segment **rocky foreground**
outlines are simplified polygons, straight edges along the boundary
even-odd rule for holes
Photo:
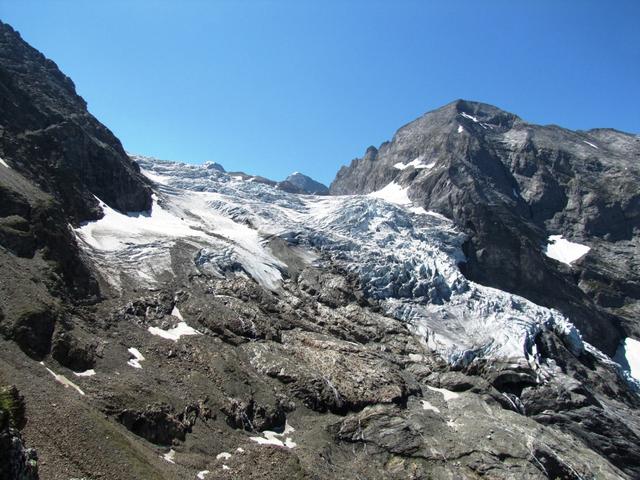
[[[588,262],[601,243],[625,250],[635,241],[635,228],[592,242],[587,221],[581,238],[575,229],[570,238],[592,246],[586,257],[564,266],[543,253],[548,234],[559,234],[560,217],[522,222],[525,200],[500,198],[517,213],[504,217],[512,232],[491,244],[487,221],[468,224],[480,214],[468,205],[490,195],[489,181],[480,190],[461,181],[444,196],[423,195],[417,185],[453,185],[453,177],[432,181],[426,170],[438,171],[437,158],[398,157],[375,164],[374,184],[354,185],[344,170],[332,186],[333,196],[299,195],[310,183],[270,182],[210,165],[196,166],[126,155],[118,140],[87,112],[71,81],[6,25],[0,23],[0,89],[4,107],[0,114],[0,383],[11,387],[0,396],[0,444],[10,444],[9,461],[0,461],[0,478],[88,479],[353,478],[632,479],[640,476],[640,395],[629,367],[610,360],[621,339],[633,336],[634,289],[629,287],[614,306],[584,287],[585,272],[602,272]],[[461,110],[472,117],[433,137],[429,130],[410,129],[394,143],[453,145],[470,129],[498,129],[502,116],[479,120],[479,111]],[[527,288],[501,286],[517,266],[525,282],[553,280],[569,294],[542,302]],[[523,250],[520,264],[505,250],[506,277],[496,277],[496,253],[515,233],[534,250]],[[624,262],[616,256],[607,276],[596,277],[617,290],[636,281],[621,270]],[[470,139],[465,162],[477,162],[477,140]],[[480,172],[496,172],[489,160],[474,167]],[[435,198],[447,198],[453,210],[440,209]],[[593,307],[593,321],[581,315]],[[493,211],[477,201],[486,216]],[[455,196],[470,190],[470,199]],[[442,169],[452,175],[455,164]]]

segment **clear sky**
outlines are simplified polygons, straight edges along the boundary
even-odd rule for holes
[[[0,0],[0,18],[18,29],[26,40],[55,61],[75,82],[79,93],[87,100],[91,112],[113,130],[130,152],[189,162],[217,161],[230,170],[242,170],[279,180],[296,169],[328,184],[339,167],[365,152],[366,147],[390,139],[397,128],[426,112],[458,98],[484,101],[513,112],[534,123],[553,123],[574,129],[609,127],[640,133],[640,1],[538,0],[523,1],[503,0],[410,1],[406,0],[280,1],[112,0],[106,1]]]

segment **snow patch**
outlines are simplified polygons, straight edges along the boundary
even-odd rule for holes
[[[570,265],[575,261],[587,254],[590,249],[590,247],[566,240],[560,235],[552,235],[548,238],[549,242],[544,251],[545,255],[565,264]]]
[[[619,347],[614,359],[624,367],[628,366],[630,374],[635,380],[640,381],[640,341],[629,337],[627,337],[624,342]]]
[[[433,411],[437,413],[440,413],[440,409],[436,407],[429,402],[425,400],[423,400],[421,401],[423,409],[424,410],[428,410]]]
[[[177,318],[181,321],[184,321],[184,319],[181,314],[177,306],[174,306],[172,310],[171,315]]]
[[[380,190],[371,193],[367,196],[379,198],[394,204],[406,206],[411,204],[411,201],[408,196],[409,187],[404,187],[394,182],[392,182]]]
[[[424,156],[420,156],[406,164],[399,162],[393,165],[393,167],[399,170],[404,170],[407,168],[412,167],[415,169],[421,169],[432,168],[435,162],[428,165],[424,163]]]
[[[192,228],[182,220],[160,206],[156,194],[154,197],[151,212],[131,212],[127,214],[120,213],[99,200],[105,216],[98,221],[86,223],[75,231],[83,241],[96,250],[105,252],[121,250],[132,244],[143,245],[153,239],[165,237],[190,237],[201,238],[206,235],[202,232]]]
[[[216,460],[218,460],[222,459],[227,460],[231,458],[232,456],[233,455],[227,452],[221,452],[216,456]]]
[[[82,372],[74,372],[74,376],[75,375],[79,377],[88,377],[96,375],[96,373],[94,369],[90,369]]]
[[[166,453],[161,457],[165,460],[170,463],[175,464],[175,456],[176,452],[172,449],[170,449],[169,452]]]
[[[464,129],[462,125],[459,125],[457,131],[457,133],[463,133],[464,131]]]
[[[9,169],[11,169],[11,168],[1,157],[0,160],[0,165],[1,165]]]
[[[585,140],[583,140],[584,143],[596,149],[599,149],[599,147],[598,147],[594,144]]]
[[[177,342],[182,336],[200,335],[201,333],[196,330],[183,321],[183,322],[178,323],[178,325],[168,330],[164,330],[157,327],[149,327],[148,332],[154,335]]]
[[[187,239],[203,247],[214,247],[219,252],[228,251],[250,276],[268,290],[278,290],[282,280],[280,269],[286,266],[263,246],[263,238],[257,230],[242,222],[237,222],[213,209],[211,204],[220,202],[220,196],[212,192],[186,192],[182,195],[176,195],[171,203],[167,202],[161,206],[158,196],[154,194],[152,209],[148,212],[121,213],[100,202],[105,217],[93,222],[88,222],[74,231],[83,245],[102,254],[127,260],[126,270],[150,284],[156,283],[159,276],[167,271],[171,275],[171,261],[169,251],[176,240]]]
[[[140,362],[145,360],[145,357],[140,353],[138,349],[132,347],[128,349],[128,351],[134,358],[128,360],[127,364],[133,367],[138,369],[142,369]]]
[[[438,388],[430,386],[426,387],[431,390],[439,393],[443,395],[445,401],[448,402],[455,399],[459,398],[460,395],[458,393],[442,388]]]
[[[465,112],[461,112],[460,115],[471,120],[476,123],[479,123],[479,121],[477,118],[477,117],[470,115]]]
[[[204,470],[197,473],[197,478],[201,480],[204,480],[206,475],[207,475],[211,472],[208,470]]]
[[[295,448],[297,445],[290,437],[286,436],[296,430],[287,423],[286,422],[284,431],[282,433],[278,433],[273,431],[262,431],[263,437],[250,437],[250,440],[254,441],[261,445],[273,445],[281,447],[285,447],[290,449]]]
[[[61,384],[66,388],[70,387],[76,390],[79,394],[84,396],[85,394],[80,388],[63,375],[57,374],[46,366],[43,362],[40,362],[45,368],[54,378],[57,382]]]

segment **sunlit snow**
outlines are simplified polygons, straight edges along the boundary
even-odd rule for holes
[[[629,337],[628,336],[618,349],[615,359],[622,364],[626,363],[628,366],[630,375],[636,380],[640,381],[640,341]]]
[[[169,452],[166,453],[161,457],[165,460],[170,463],[175,464],[175,456],[176,452],[172,449],[170,449]]]
[[[272,445],[289,448],[294,448],[298,445],[294,442],[293,442],[291,437],[287,436],[296,430],[287,423],[286,423],[284,431],[282,433],[278,433],[273,431],[262,431],[262,437],[250,437],[250,440],[254,441],[262,445]]]
[[[204,246],[215,246],[219,251],[221,242],[230,242],[238,261],[242,264],[247,273],[266,288],[273,290],[278,288],[282,279],[280,269],[285,266],[278,260],[262,245],[263,239],[257,231],[242,223],[236,222],[211,208],[210,203],[218,200],[219,196],[214,193],[200,192],[187,192],[174,198],[169,208],[164,208],[155,194],[151,211],[123,214],[101,202],[105,217],[97,221],[87,223],[75,230],[80,240],[94,250],[115,255],[123,255],[135,262],[138,277],[153,283],[156,276],[164,271],[170,272],[170,258],[162,264],[162,253],[166,251],[167,246],[179,239],[187,239]],[[148,271],[144,270],[145,261],[152,254],[155,258],[146,266]]]
[[[1,165],[5,167],[10,169],[11,168],[1,157],[0,160],[0,165]]]
[[[85,395],[85,393],[75,384],[63,375],[57,374],[46,366],[43,362],[40,362],[41,365],[45,366],[45,368],[54,378],[57,382],[61,384],[66,388],[70,387],[74,389],[81,395]]]
[[[423,400],[421,401],[423,409],[424,410],[428,410],[433,411],[437,413],[440,413],[440,409],[436,407],[429,402],[425,400]]]
[[[471,120],[476,123],[480,122],[479,121],[476,117],[466,113],[467,112],[461,112],[460,115]]]
[[[177,342],[182,336],[198,335],[201,333],[191,327],[185,322],[181,322],[174,327],[170,329],[166,330],[156,327],[149,327],[148,330],[151,334],[167,339],[172,340]]]
[[[182,321],[184,321],[184,319],[182,315],[177,306],[174,306],[172,310],[171,315],[177,318]]]
[[[200,166],[138,158],[141,167],[152,174],[167,177],[166,184],[155,186],[154,209],[146,214],[124,214],[105,208],[105,218],[76,230],[80,242],[105,277],[116,286],[133,276],[137,283],[161,283],[179,267],[223,278],[235,275],[251,278],[266,288],[280,289],[287,268],[271,249],[271,239],[282,241],[306,263],[320,266],[335,264],[357,276],[366,296],[379,301],[384,313],[404,322],[432,350],[454,365],[466,364],[476,358],[500,358],[536,364],[533,338],[545,329],[553,329],[578,352],[588,348],[573,325],[558,312],[534,304],[523,298],[469,281],[461,273],[459,264],[464,261],[462,246],[466,238],[449,219],[412,204],[406,187],[394,182],[368,195],[329,196],[295,195],[258,182],[237,182],[227,174]],[[280,436],[261,435],[259,442],[285,443]],[[140,360],[134,358],[128,363],[139,368]],[[180,322],[180,311],[171,312]]]
[[[87,377],[96,375],[96,373],[94,369],[88,369],[88,370],[81,372],[74,372],[74,376],[75,375],[79,377]]]
[[[457,131],[457,133],[461,133],[464,132],[464,129],[462,125],[459,125]]]
[[[128,351],[134,358],[130,359],[127,363],[131,366],[135,368],[140,369],[142,368],[140,362],[145,360],[145,357],[140,353],[138,349],[132,347],[128,349]]]
[[[410,162],[406,164],[399,162],[393,165],[395,169],[403,170],[407,168],[412,167],[415,169],[425,169],[432,168],[436,163],[432,163],[428,165],[424,163],[424,157],[420,156]]]
[[[600,149],[596,145],[592,143],[587,141],[582,141],[586,144],[596,149]]]
[[[391,182],[380,190],[370,193],[368,196],[382,199],[391,203],[402,205],[409,205],[412,203],[408,196],[409,187],[403,187],[395,182]]]
[[[570,266],[575,261],[587,254],[590,249],[590,247],[566,240],[560,235],[552,235],[548,238],[549,242],[545,250],[545,255]]]
[[[201,335],[202,334],[190,326],[185,321],[176,305],[174,306],[171,315],[181,320],[175,327],[166,330],[156,327],[149,327],[148,330],[151,334],[167,339],[177,341],[183,336]]]

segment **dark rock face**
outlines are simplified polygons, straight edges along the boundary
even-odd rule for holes
[[[39,479],[38,472],[37,454],[34,449],[25,447],[19,430],[26,424],[24,399],[15,387],[0,387],[0,480],[35,480]]]
[[[0,480],[36,480],[39,478],[37,464],[37,454],[35,450],[25,447],[20,434],[17,430],[10,428],[5,429],[0,429]]]
[[[316,181],[309,177],[298,172],[295,172],[287,177],[285,181],[290,183],[294,185],[303,191],[303,192],[308,194],[325,195],[329,194],[329,190],[326,186],[321,183]]]
[[[55,64],[24,42],[10,26],[0,22],[0,156],[15,169],[22,173],[61,202],[65,211],[74,223],[100,217],[100,210],[94,195],[112,207],[124,212],[148,210],[151,205],[150,191],[139,173],[139,169],[127,156],[120,143],[111,132],[88,113],[84,100],[76,94],[73,82],[58,70]]]
[[[67,225],[98,218],[102,215],[95,195],[111,206],[122,211],[147,210],[151,205],[151,192],[135,163],[130,160],[113,134],[88,113],[84,100],[76,94],[73,82],[58,70],[55,64],[24,42],[10,26],[0,22],[0,157],[3,162],[0,171],[0,247],[0,267],[10,275],[11,283],[6,285],[6,296],[12,300],[0,321],[0,332],[4,337],[13,339],[33,358],[41,358],[50,352],[53,332],[62,314],[58,302],[93,302],[99,295],[98,285],[79,255],[76,239]]]
[[[35,358],[40,359],[44,357],[51,349],[51,340],[56,322],[56,312],[51,310],[43,305],[31,310],[24,311],[18,318],[10,330],[9,334],[24,351]]]
[[[264,404],[259,402],[252,398],[247,401],[236,399],[229,399],[227,403],[222,407],[222,412],[226,415],[228,424],[233,428],[237,428],[249,431],[283,430],[286,422],[286,412],[288,409],[286,402],[281,399],[275,402],[275,405]]]
[[[91,369],[95,365],[96,349],[96,344],[89,340],[81,340],[72,332],[61,330],[54,338],[51,353],[52,357],[62,365],[76,372],[81,372]]]
[[[365,155],[340,170],[330,188],[332,194],[367,193],[381,189],[392,181],[409,188],[409,196],[415,204],[450,217],[469,234],[464,271],[470,279],[524,296],[539,304],[560,309],[577,325],[587,340],[612,355],[623,336],[640,333],[637,321],[640,277],[637,261],[640,242],[639,185],[640,137],[606,129],[576,132],[553,126],[536,126],[489,105],[460,100],[425,115],[398,130],[391,141],[368,149]],[[589,253],[569,267],[546,257],[543,252],[548,235],[560,235],[592,247]]]
[[[198,415],[197,407],[187,408],[181,413],[176,413],[170,405],[160,403],[158,404],[148,405],[144,410],[125,410],[119,413],[117,417],[118,421],[124,425],[127,429],[153,443],[161,445],[171,445],[175,439],[184,440],[186,435],[194,424]]]

